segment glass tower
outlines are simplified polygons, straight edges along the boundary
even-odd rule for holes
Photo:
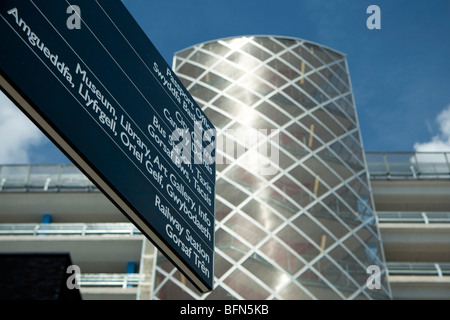
[[[218,130],[217,145],[215,291],[202,295],[159,253],[156,260],[153,299],[390,299],[391,293],[387,279],[384,255],[376,218],[360,132],[345,54],[301,39],[275,36],[248,36],[222,39],[196,45],[175,54],[173,68],[178,76]],[[380,273],[371,274],[373,264]]]

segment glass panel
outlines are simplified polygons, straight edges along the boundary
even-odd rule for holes
[[[325,68],[319,71],[322,76],[329,81],[340,94],[347,92],[349,90],[348,88],[336,74],[329,69]]]
[[[251,43],[248,43],[241,48],[241,50],[249,54],[257,59],[261,61],[264,61],[268,59],[268,58],[272,56],[267,52]]]
[[[314,100],[320,104],[325,102],[329,100],[323,93],[321,90],[320,90],[315,86],[307,79],[310,77],[306,78],[305,78],[303,82],[300,86],[303,91],[308,93],[308,95],[314,99]]]
[[[264,231],[242,215],[238,214],[234,214],[225,224],[226,226],[241,236],[241,238],[247,241],[253,245],[256,245],[264,239],[267,235],[265,231]]]
[[[305,238],[297,231],[290,226],[288,225],[277,233],[277,238],[278,237],[295,252],[307,261],[309,261],[316,257],[320,252],[310,241]]]
[[[328,55],[332,58],[330,59],[336,60],[340,60],[346,58],[340,54],[339,54],[336,52],[335,51],[324,48],[323,51]]]
[[[277,214],[265,205],[265,204],[255,200],[251,200],[242,210],[249,216],[258,222],[264,229],[268,231],[272,231],[280,225],[283,221]]]
[[[354,157],[358,159],[359,161],[363,162],[363,156],[362,152],[363,152],[362,148],[358,141],[355,140],[352,135],[348,135],[344,137],[341,140],[342,143],[347,146],[348,150],[350,150],[351,153],[353,153]]]
[[[283,90],[283,91],[286,95],[290,97],[292,100],[306,109],[310,109],[315,107],[317,104],[316,102],[312,100],[300,90],[295,86],[290,86]],[[292,113],[294,117],[297,117],[300,113],[296,109],[296,113]]]
[[[281,112],[277,109],[271,104],[265,101],[264,101],[255,109],[257,110],[271,119],[276,122],[280,126],[286,123],[291,119],[287,116],[282,112]]]
[[[344,271],[344,272],[335,264],[331,260],[326,257],[324,257],[314,264],[314,268],[321,273],[323,277],[345,296],[348,297],[359,288],[349,279],[348,274],[352,274],[353,268],[348,263],[341,260],[337,263]]]
[[[362,265],[366,266],[367,265],[368,257],[373,257],[373,254],[370,253],[366,251],[366,247],[362,244],[360,240],[353,236],[350,237],[344,241],[344,245],[348,250],[350,252],[357,258]],[[348,256],[344,259],[353,261],[354,259],[352,257]],[[355,266],[358,265],[358,261],[354,261]],[[367,277],[364,278],[367,279]]]
[[[308,76],[308,80],[309,79],[319,88],[320,88],[323,93],[325,93],[332,99],[338,95],[338,92],[320,75],[321,74],[317,72]]]
[[[412,164],[412,159],[413,153],[386,153],[386,159],[388,163],[388,168],[390,176],[413,176],[414,172],[414,168]]]
[[[185,75],[189,75],[189,77],[194,78],[198,78],[205,70],[202,68],[198,66],[186,62],[176,71],[179,73]]]
[[[215,238],[215,244],[216,248],[222,251],[226,256],[226,260],[231,262],[235,261],[235,262],[240,260],[250,250],[248,246],[247,246],[235,237],[231,235],[223,229],[221,228],[216,231]]]
[[[31,167],[29,166],[1,166],[0,184],[1,182],[4,189],[11,188],[25,188],[28,183],[29,174]]]
[[[324,110],[322,109],[318,109],[312,114],[324,125],[333,133],[338,137],[346,133],[346,130],[332,117]]]
[[[272,144],[271,148],[272,148],[273,151],[270,152],[278,152],[279,154],[279,167],[283,169],[289,168],[293,165],[294,161],[291,157],[292,156],[293,156],[292,152],[284,152],[286,151],[277,147]],[[296,151],[297,156],[300,152],[300,150],[296,150]],[[290,155],[290,156],[288,155],[289,153]]]
[[[189,56],[194,50],[194,48],[190,48],[185,50],[175,53],[177,54],[175,55],[181,58],[185,58]]]
[[[215,66],[214,69],[219,75],[227,77],[231,79],[235,79],[236,80],[240,78],[244,73],[244,71],[239,69],[231,64],[224,61]]]
[[[317,246],[319,246],[322,251],[327,249],[330,245],[334,243],[334,239],[333,238],[326,229],[327,227],[326,225],[320,226],[314,221],[306,214],[302,214],[292,222],[293,224],[303,231],[310,239],[314,241]]]
[[[283,299],[288,300],[311,300],[312,298],[309,294],[302,290],[299,286],[294,283],[290,283],[287,287],[280,291],[278,295]]]
[[[216,190],[217,194],[219,194],[228,201],[234,205],[237,206],[249,196],[247,195],[237,188],[223,179],[219,179],[216,184]]]
[[[159,299],[166,300],[193,300],[194,298],[188,294],[185,290],[178,286],[172,281],[166,281],[164,284],[155,294]],[[167,278],[164,275],[157,271],[156,270],[155,279],[155,289]]]
[[[217,198],[216,197],[215,212],[215,216],[217,221],[221,221],[222,220],[231,213],[232,209],[230,208]]]
[[[294,274],[304,267],[304,263],[298,258],[284,247],[274,238],[270,238],[259,250],[266,255],[270,259],[278,265],[284,269],[290,274]]]
[[[314,191],[316,177],[314,176],[301,165],[299,165],[295,168],[293,169],[288,173],[291,175],[301,184],[303,188],[310,191],[311,195],[311,201],[313,197],[312,195]]]
[[[330,132],[323,126],[317,121],[309,115],[305,116],[298,121],[304,129],[308,134],[307,145],[309,149],[314,150],[321,147],[326,143],[334,138]]]
[[[187,88],[189,88],[189,87],[192,83],[192,81],[187,79],[180,74],[178,74],[178,77],[182,84]]]
[[[365,154],[369,172],[371,176],[383,176],[387,174],[388,170],[386,165],[385,160],[384,154],[380,153],[370,153],[370,152]]]
[[[216,74],[212,72],[208,72],[201,80],[201,81],[210,85],[220,90],[223,90],[232,84],[230,82],[222,77],[221,77]]]
[[[278,88],[279,87],[283,86],[287,81],[281,77],[278,73],[267,68],[268,67],[264,65],[255,71],[254,70],[254,75],[256,75],[267,81],[269,83]]]
[[[332,62],[333,61],[330,56],[325,53],[321,48],[316,45],[308,43],[303,44],[317,57],[326,64],[328,64]]]
[[[261,99],[260,98],[243,87],[238,85],[234,85],[227,90],[227,94],[242,102],[246,105],[251,106]]]
[[[336,100],[336,104],[346,113],[353,122],[356,122],[355,114],[355,110],[352,103],[348,101],[353,101],[351,94],[347,94],[349,95],[345,96],[351,100],[347,100],[346,98],[340,98]]]
[[[197,100],[200,99],[206,102],[210,101],[219,94],[219,93],[200,85],[201,84],[197,84],[189,90],[189,92],[192,96],[197,98]]]
[[[250,71],[254,68],[261,63],[258,59],[251,55],[243,54],[240,52],[235,52],[233,53],[227,57],[227,59],[237,64],[241,67],[245,68],[246,71]]]
[[[273,264],[260,255],[255,252],[252,256],[243,263],[243,267],[249,271],[256,276],[256,278],[263,282],[274,292],[280,289],[290,281],[290,277],[283,272],[275,268]]]
[[[292,80],[300,76],[300,74],[291,67],[288,66],[284,63],[278,59],[273,59],[267,64],[270,66],[279,73],[283,76],[290,80]]]
[[[233,264],[221,255],[220,252],[215,252],[214,267],[214,276],[218,278],[222,277],[233,265]]]
[[[294,201],[302,207],[308,206],[314,199],[311,194],[305,191],[298,183],[294,182],[286,176],[283,176],[277,180],[274,184],[282,193],[283,197],[283,201],[290,202]]]
[[[321,223],[326,226],[329,231],[333,233],[336,238],[339,239],[348,234],[349,230],[346,226],[341,223],[336,217],[320,204],[317,204],[312,208],[307,211]]]
[[[245,112],[248,108],[249,107],[241,103],[231,99],[225,96],[221,96],[216,100],[214,102],[214,106],[230,114],[233,118],[237,118],[241,113]],[[211,121],[214,121],[214,118],[211,118]]]
[[[277,37],[276,40],[277,41],[284,45],[284,46],[288,47],[288,48],[297,44],[298,42],[298,41],[293,39],[283,38]]]
[[[286,217],[290,217],[299,210],[294,206],[281,194],[273,189],[269,187],[256,194],[258,195],[256,196],[266,203],[279,213]]]
[[[448,161],[450,161],[450,153],[416,153],[417,169],[420,174],[425,176],[441,174],[446,175],[450,174],[450,166]]]
[[[238,292],[241,297],[246,300],[263,300],[267,298],[270,294],[264,288],[251,278],[240,270],[237,269],[229,276],[223,282],[230,287],[234,291]]]
[[[336,120],[340,125],[348,131],[353,130],[351,129],[357,128],[355,124],[346,114],[342,112],[340,107],[339,107],[334,103],[330,102],[324,107]]]
[[[361,170],[365,169],[364,166],[360,160],[346,148],[343,145],[340,141],[335,141],[332,145],[328,147],[333,151],[350,167],[356,172],[360,172]]]
[[[298,142],[307,147],[310,135],[310,131],[305,129],[303,126],[300,126],[296,123],[294,123],[285,130],[290,133],[292,137],[287,136],[286,140],[282,140],[287,143],[286,144],[287,146],[290,145],[291,141],[298,143]]]
[[[223,288],[219,286],[218,286],[204,299],[207,300],[238,300],[238,297],[233,296],[233,294],[227,291]]]
[[[239,79],[237,82],[243,89],[244,90],[250,90],[255,93],[259,93],[260,95],[265,96],[273,92],[274,88],[271,86],[262,81],[258,78],[250,74],[247,74]]]
[[[313,50],[311,50],[302,46],[300,46],[298,47],[293,49],[293,50],[298,56],[303,58],[309,64],[314,68],[317,68],[323,65],[323,63],[318,60],[313,54]]]
[[[204,66],[209,67],[219,60],[215,57],[211,55],[205,53],[199,50],[197,50],[193,55],[189,57],[189,60],[192,61],[196,62]]]
[[[56,188],[59,184],[59,176],[61,168],[60,166],[33,166],[30,168],[29,187],[34,188],[43,189],[47,190]]]
[[[355,214],[340,200],[333,194],[324,199],[322,202],[326,206],[337,216],[345,223],[351,228],[355,228],[357,225],[361,224],[361,220],[357,218]]]
[[[62,170],[60,179],[62,188],[86,188],[92,185],[92,184],[75,166],[67,165],[69,166],[64,166],[61,168]]]
[[[318,185],[319,189],[317,193],[317,197],[319,197],[325,192],[329,190],[325,187],[322,187],[322,181],[324,182],[331,188],[335,187],[335,186],[343,181],[339,178],[327,168],[327,167],[314,157],[312,157],[306,161],[305,164],[316,176],[317,179],[321,179],[319,181],[315,181],[315,185]]]
[[[302,142],[306,145],[307,144],[303,141],[306,140],[306,133],[297,132],[295,135],[290,134],[290,135],[286,134],[285,132],[281,132],[279,138],[279,143],[283,150],[299,159],[305,156],[307,153],[306,149],[301,145],[297,142]],[[295,123],[294,127],[295,126],[299,127]],[[283,166],[283,168],[288,168],[285,166]]]
[[[232,169],[227,172],[226,176],[238,184],[251,192],[254,192],[260,188],[265,184],[263,183],[265,182],[251,174],[251,172],[237,165],[235,165]]]
[[[365,265],[361,265],[361,262],[356,261],[342,246],[338,246],[329,253],[329,256],[333,258],[344,270],[348,272],[349,277],[351,277],[360,287],[365,286],[367,279],[369,275],[366,272],[365,268],[367,268],[370,264]],[[355,252],[347,247],[350,252],[354,253]],[[354,241],[354,239],[350,241]]]
[[[302,74],[304,74],[308,73],[312,70],[310,66],[308,64],[307,65],[303,59],[290,51],[287,52],[280,57],[287,62],[292,66],[299,72]]]
[[[340,62],[340,63],[332,65],[330,68],[339,78],[344,84],[348,89],[349,85],[349,77],[346,71],[345,62]]]
[[[209,43],[203,44],[202,49],[209,51],[221,57],[227,54],[230,50],[230,49],[224,46],[218,42],[213,42]]]
[[[318,154],[320,159],[324,160],[331,169],[335,172],[341,177],[343,181],[351,177],[354,173],[347,168],[340,158],[336,157],[335,154],[329,151],[327,147],[325,149],[319,152]]]
[[[284,48],[277,43],[266,37],[255,37],[253,41],[256,43],[260,44],[263,47],[270,50],[271,51],[276,54],[283,50]]]
[[[328,300],[343,299],[339,295],[330,288],[318,275],[317,270],[315,273],[312,268],[307,270],[299,276],[296,280],[302,284],[316,299],[323,300]]]
[[[226,126],[231,120],[231,119],[221,113],[218,112],[210,108],[208,108],[204,110],[205,115],[209,118],[214,125],[214,126],[218,128],[222,128]]]

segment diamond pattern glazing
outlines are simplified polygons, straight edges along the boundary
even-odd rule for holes
[[[202,296],[161,254],[157,257],[153,293],[153,299],[388,299],[391,295],[386,273],[385,262],[376,219],[350,80],[345,56],[331,49],[299,39],[269,36],[251,36],[223,39],[200,44],[177,53],[174,58],[174,70],[217,129],[222,141],[217,152],[215,290]],[[261,168],[268,165],[258,148],[247,141],[245,134],[247,128],[268,130],[263,143],[279,156],[269,164],[274,170],[267,175]],[[375,264],[381,267],[381,290],[370,290],[367,286],[367,267]],[[245,152],[235,152],[239,148]]]

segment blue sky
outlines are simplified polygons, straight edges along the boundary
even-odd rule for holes
[[[325,45],[346,54],[348,61],[363,140],[366,151],[412,151],[416,150],[435,151],[450,150],[450,0],[385,0],[279,0],[275,1],[261,0],[191,0],[187,1],[123,0],[125,5],[170,65],[174,52],[204,41],[233,36],[261,34],[281,35],[301,38]],[[49,141],[37,132],[16,110],[12,110],[5,98],[0,96],[0,143],[11,147],[0,149],[0,162],[43,163],[69,162]],[[365,10],[373,3],[381,8],[381,30],[369,30],[366,26],[368,15]],[[11,142],[4,134],[8,125],[16,130],[19,140]]]

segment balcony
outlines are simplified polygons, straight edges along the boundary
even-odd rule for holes
[[[0,253],[47,253],[62,252],[70,254],[73,264],[78,265],[83,273],[119,273],[125,271],[125,265],[127,261],[141,261],[142,246],[145,238],[131,223],[107,223],[85,224],[79,223],[53,224],[28,224],[0,224]]]
[[[81,236],[98,235],[106,235],[110,236],[119,235],[128,235],[132,236],[137,235],[141,235],[141,233],[132,223],[99,223],[93,224],[71,223],[59,224],[51,223],[49,224],[0,224],[0,235],[15,236],[25,235],[30,236],[38,236],[73,235]]]
[[[416,299],[424,300],[427,299],[431,300],[444,299],[446,300],[450,298],[450,263],[407,263],[389,262],[387,265],[389,273],[389,280],[394,299],[405,299],[409,300]]]
[[[408,179],[450,179],[450,152],[440,152],[436,153],[420,152],[366,152],[366,159],[371,179],[375,180],[379,179],[383,180]]]
[[[419,153],[405,152],[401,153],[391,152],[386,153],[380,152],[366,152],[366,158],[370,176],[376,211],[438,211],[436,212],[447,211],[450,207],[450,152],[430,153]]]
[[[450,212],[384,212],[382,211],[377,213],[379,223],[422,223],[426,224],[435,223],[450,223]]]
[[[84,174],[79,171],[74,165],[69,164],[65,165],[4,165],[0,166],[0,192],[63,192],[65,191],[70,192],[81,191],[83,192],[98,191],[97,189]]]

